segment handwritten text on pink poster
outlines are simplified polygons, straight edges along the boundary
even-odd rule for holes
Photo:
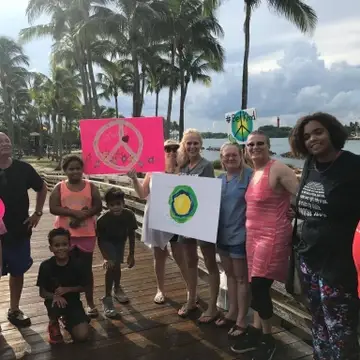
[[[164,155],[163,118],[157,117],[144,117],[140,118],[98,119],[80,120],[80,132],[82,152],[84,163],[84,172],[87,174],[103,174],[126,173],[133,168],[138,172],[147,172],[164,171]]]

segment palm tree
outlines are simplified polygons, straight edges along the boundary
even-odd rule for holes
[[[95,14],[88,23],[87,26],[96,27],[115,40],[118,45],[118,54],[122,56],[129,56],[131,62],[133,74],[133,116],[137,117],[141,116],[143,101],[143,92],[144,82],[141,84],[141,61],[144,57],[144,50],[152,45],[151,36],[153,33],[153,23],[161,18],[163,4],[161,1],[145,0],[113,0],[109,2],[114,5],[110,8],[100,5],[94,7]]]
[[[314,9],[300,0],[287,1],[281,0],[266,0],[267,3],[270,9],[274,10],[278,14],[286,18],[298,28],[303,33],[312,33],[316,27],[317,21],[317,16]],[[248,103],[248,64],[250,49],[250,27],[251,17],[254,10],[259,7],[262,1],[260,0],[244,0],[245,4],[245,17],[244,26],[245,44],[243,64],[242,91],[242,103],[241,108],[246,110]]]
[[[115,114],[117,118],[119,115],[118,101],[118,97],[120,90],[123,94],[127,94],[131,93],[133,85],[133,77],[130,68],[125,65],[122,61],[118,61],[114,63],[107,61],[103,61],[103,67],[102,65],[103,72],[97,74],[97,78],[98,82],[97,85],[103,92],[99,94],[99,98],[104,98],[109,101],[111,96],[114,98],[115,108]]]
[[[169,62],[158,55],[154,55],[145,66],[145,69],[147,77],[147,87],[146,91],[153,95],[155,92],[155,116],[158,116],[159,104],[159,95],[161,90],[166,87],[170,86],[170,79],[172,75],[178,78],[178,72],[176,67],[172,68]]]
[[[211,77],[207,74],[212,71],[216,71],[218,72],[223,70],[223,55],[218,58],[209,59],[205,52],[195,52],[184,52],[183,64],[184,68],[184,87],[182,91],[182,95],[180,105],[180,109],[184,113],[185,101],[188,89],[190,82],[199,82],[203,84],[207,87],[211,85]]]
[[[14,143],[14,128],[11,115],[12,111],[12,97],[16,89],[16,85],[23,82],[28,73],[27,69],[25,67],[29,66],[29,59],[24,53],[22,47],[12,40],[6,37],[0,37],[0,85],[2,92],[2,99],[4,107],[4,118],[10,140]]]
[[[223,69],[224,55],[224,51],[217,38],[223,35],[223,30],[212,12],[205,16],[203,14],[203,5],[201,1],[188,0],[186,4],[182,3],[181,10],[180,20],[177,27],[176,40],[176,54],[180,77],[180,104],[179,127],[179,137],[181,140],[184,129],[184,109],[187,87],[185,79],[185,74],[188,69],[190,73],[191,59],[195,57],[199,54],[202,61],[207,60],[208,62],[207,69],[211,69],[215,71],[220,71]]]

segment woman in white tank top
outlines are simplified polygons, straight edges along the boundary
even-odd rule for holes
[[[154,302],[158,304],[163,304],[165,300],[164,279],[165,281],[165,265],[168,255],[167,244],[170,242],[172,253],[175,261],[178,265],[185,282],[187,285],[187,269],[182,247],[178,242],[178,236],[173,234],[152,229],[149,228],[149,216],[151,208],[151,173],[147,173],[142,183],[138,179],[135,171],[133,170],[128,173],[128,176],[132,179],[135,191],[141,199],[147,199],[144,215],[141,240],[154,250],[154,267],[157,284],[157,292],[154,298]],[[165,158],[165,173],[178,173],[176,158],[177,159],[178,142],[172,140],[168,140],[164,142]]]

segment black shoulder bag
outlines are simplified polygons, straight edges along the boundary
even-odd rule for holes
[[[304,296],[306,293],[306,288],[302,278],[299,261],[298,255],[296,253],[296,249],[297,245],[301,242],[301,228],[298,228],[298,216],[297,212],[300,194],[305,184],[309,172],[309,168],[311,161],[310,157],[305,161],[300,182],[298,192],[296,196],[295,205],[295,216],[293,229],[292,236],[292,249],[290,257],[289,265],[288,274],[287,280],[285,284],[285,288],[288,293],[293,296],[295,300],[307,307],[307,302]]]

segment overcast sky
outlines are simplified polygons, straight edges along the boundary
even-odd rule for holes
[[[360,0],[328,0],[324,1],[312,0],[307,2],[316,9],[319,20],[317,29],[312,37],[302,35],[293,25],[269,12],[265,4],[254,12],[251,25],[251,44],[249,90],[249,107],[256,107],[260,124],[276,123],[276,117],[280,116],[282,125],[292,125],[301,114],[317,111],[329,111],[345,122],[360,120]],[[212,74],[212,84],[210,88],[195,84],[190,84],[185,109],[185,127],[195,127],[204,131],[225,131],[224,113],[231,111],[238,110],[241,104],[241,81],[244,40],[242,28],[244,13],[242,0],[225,0],[218,13],[220,22],[226,34],[222,41],[226,51],[225,73]],[[28,0],[1,0],[0,23],[0,35],[5,35],[16,39],[20,30],[29,26],[25,14]],[[46,73],[49,69],[49,54],[51,50],[51,39],[43,39],[31,43],[25,46],[25,50],[31,61],[31,69]],[[119,111],[128,117],[131,113],[131,98],[123,96],[119,98]],[[145,101],[143,114],[150,116],[154,114],[155,100],[148,95]],[[167,105],[167,88],[160,95],[160,114],[165,116]],[[179,111],[179,96],[177,95],[174,103],[173,120],[177,120]]]

